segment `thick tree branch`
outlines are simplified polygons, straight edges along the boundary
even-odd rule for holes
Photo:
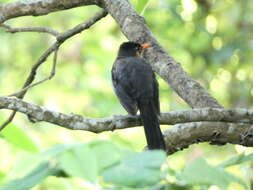
[[[68,9],[81,6],[86,5],[96,4],[97,0],[70,0],[72,1],[64,0],[22,0],[18,1],[17,1],[4,4],[0,5],[0,23],[2,23],[9,19],[18,17],[23,16],[30,16],[30,15],[34,16],[45,15],[52,12]]]
[[[178,124],[164,132],[168,153],[172,153],[187,147],[192,144],[200,142],[210,142],[214,144],[222,145],[226,143],[240,144],[246,146],[253,146],[253,121],[253,111],[242,109],[235,109],[227,110],[216,108],[207,108],[203,109],[199,109],[180,111],[174,111],[161,114],[161,124],[171,124],[191,122],[195,122],[196,123]],[[71,114],[69,115],[49,110],[49,109],[23,101],[23,100],[11,97],[0,97],[0,109],[11,109],[25,114],[30,117],[36,122],[45,121],[63,127],[74,130],[83,130],[98,133],[105,131],[110,131],[116,129],[122,129],[141,125],[141,119],[137,116],[117,116],[110,118],[93,119]],[[236,122],[234,123],[226,123],[228,122]]]
[[[71,1],[61,0],[31,0],[27,1],[20,1],[4,4],[0,6],[0,23],[5,21],[8,19],[26,15],[41,15],[60,10],[72,8],[85,5],[95,4],[101,6],[112,15],[119,25],[122,31],[130,41],[148,42],[153,44],[153,48],[150,48],[145,56],[148,62],[152,65],[154,70],[165,80],[166,80],[177,93],[183,99],[193,108],[213,107],[221,108],[218,102],[206,92],[200,84],[192,79],[181,67],[179,63],[169,56],[156,40],[151,32],[145,23],[145,20],[140,16],[135,11],[128,0],[75,0]]]
[[[189,147],[190,145],[202,142],[208,142],[214,145],[225,145],[226,143],[237,144],[249,147],[253,147],[253,125],[248,124],[236,123],[212,122],[194,122],[196,123],[178,124],[167,130],[163,133],[165,137],[166,144],[168,155],[173,153]]]

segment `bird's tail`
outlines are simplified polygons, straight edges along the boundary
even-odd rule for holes
[[[165,144],[161,130],[159,125],[158,112],[154,105],[152,101],[146,102],[147,101],[143,102],[138,102],[138,106],[140,111],[140,113],[144,127],[145,134],[149,150],[150,149],[159,149],[166,150],[165,145]]]

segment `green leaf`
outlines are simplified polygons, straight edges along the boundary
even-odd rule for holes
[[[253,152],[252,154],[244,155],[246,154],[241,154],[231,158],[228,160],[224,162],[217,166],[224,168],[235,165],[241,164],[241,163],[253,160]]]
[[[59,171],[56,169],[51,167],[49,163],[50,162],[48,162],[40,164],[37,168],[36,168],[30,172],[27,176],[23,177],[24,178],[14,180],[7,184],[1,187],[0,190],[26,190],[30,189],[36,185],[48,176],[53,175]]]
[[[10,143],[19,148],[30,152],[39,152],[39,148],[38,147],[31,137],[21,128],[13,124],[10,124],[9,126],[4,129],[1,133],[6,140]]]
[[[235,182],[239,183],[247,189],[247,185],[240,179],[225,171],[221,168],[212,166],[208,164],[205,160],[201,159],[197,159],[199,160],[196,160],[185,168],[182,172],[177,175],[177,178],[182,181],[189,185],[197,185],[195,184],[202,185],[216,185],[223,189],[226,189],[230,183]]]
[[[103,177],[106,182],[111,183],[117,185],[129,187],[143,187],[151,185],[158,183],[161,179],[160,166],[161,168],[162,163],[164,163],[166,159],[166,156],[164,152],[160,151],[146,151],[144,152],[138,153],[134,153],[126,157],[118,164],[114,166],[107,170],[103,173]]]
[[[42,157],[39,156],[39,154],[30,153],[26,153],[21,156],[18,157],[15,161],[15,163],[11,169],[6,174],[7,181],[8,180],[18,178],[25,176],[28,172],[30,172],[40,164],[45,162]]]
[[[80,146],[80,144],[60,144],[56,145],[46,151],[41,153],[41,156],[47,158],[53,158],[58,156],[62,153],[76,146]]]
[[[90,145],[91,150],[96,157],[98,161],[99,172],[115,164],[120,162],[121,157],[121,153],[119,149],[116,145],[111,142],[107,141],[95,141],[91,143],[90,143],[89,147]],[[102,158],[104,159],[101,159]]]
[[[98,166],[96,157],[94,154],[87,145],[78,145],[62,153],[59,158],[60,164],[60,168],[65,171],[68,175],[75,177],[80,177],[86,179],[90,181],[94,181],[97,179],[98,175]]]

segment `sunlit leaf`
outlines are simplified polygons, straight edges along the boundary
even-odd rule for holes
[[[136,153],[132,154],[125,158],[118,164],[110,168],[103,173],[104,180],[109,183],[111,183],[117,185],[129,187],[143,187],[151,185],[158,183],[161,179],[161,173],[160,169],[161,165],[165,162],[166,158],[166,156],[164,152],[160,151],[144,151],[146,152]]]
[[[99,170],[101,171],[119,162],[121,157],[120,151],[118,147],[116,147],[116,145],[109,141],[94,141],[89,145],[92,151],[96,157],[98,161],[97,163],[98,163]]]
[[[31,137],[27,134],[25,130],[24,130],[20,127],[17,126],[13,124],[11,124],[5,128],[4,129],[1,133],[6,140],[10,143],[17,147],[18,148],[28,151],[33,152],[39,152],[39,148],[38,147]]]
[[[25,154],[16,159],[15,163],[8,172],[7,174],[6,172],[6,178],[9,179],[13,179],[22,177],[26,175],[27,175],[27,173],[31,171],[39,165],[45,161],[40,155],[41,154],[27,153],[29,154]]]
[[[225,168],[231,166],[241,164],[244,162],[251,161],[253,160],[253,152],[252,154],[244,155],[246,154],[241,154],[231,158],[228,160],[224,162],[217,166]]]
[[[74,177],[78,177],[86,179],[90,181],[95,181],[98,176],[98,166],[96,157],[94,154],[87,145],[80,145],[73,147],[73,148],[66,151],[60,155],[59,160],[60,164],[59,167],[63,170],[69,175]]]
[[[59,154],[60,154],[74,147],[74,146],[78,146],[75,144],[60,144],[53,146],[53,147],[46,151],[41,153],[41,157],[42,156],[46,158],[53,158],[59,156]]]
[[[182,172],[177,175],[177,178],[187,184],[192,185],[216,185],[225,190],[228,186],[230,183],[235,182],[240,184],[246,188],[244,189],[248,189],[246,183],[239,178],[238,178],[227,172],[221,168],[209,165],[205,160],[201,159],[197,159],[192,163],[187,166],[186,167]]]
[[[0,190],[26,190],[30,189],[36,185],[48,176],[53,175],[59,171],[56,169],[51,167],[49,163],[47,162],[48,163],[43,163],[33,170],[26,176],[20,179],[18,179],[14,180],[7,184],[1,187],[0,186]]]

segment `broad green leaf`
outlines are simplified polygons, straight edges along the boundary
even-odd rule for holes
[[[62,153],[76,146],[80,146],[80,144],[60,144],[56,145],[46,151],[41,153],[41,156],[48,158],[53,158],[58,156]]]
[[[98,161],[97,163],[98,163],[99,170],[101,171],[115,164],[120,162],[121,155],[120,152],[119,148],[116,145],[109,141],[95,141],[91,143],[90,143],[89,147],[90,147],[92,152],[93,152],[96,157]]]
[[[29,172],[31,171],[39,165],[45,162],[42,157],[38,156],[41,154],[28,153],[24,153],[26,154],[22,154],[15,160],[15,164],[14,165],[6,175],[7,180],[11,180],[17,178],[23,177],[24,176]]]
[[[242,163],[245,162],[253,160],[253,152],[252,154],[244,155],[246,154],[241,154],[231,158],[228,160],[224,162],[217,166],[224,168],[234,165],[237,165]]]
[[[3,136],[8,142],[21,149],[32,152],[39,152],[39,148],[38,147],[31,137],[21,128],[13,124],[10,124],[9,126],[4,129],[1,133]]]
[[[116,133],[112,133],[114,134],[110,135],[110,139],[118,145],[120,145],[122,147],[133,150],[135,145],[133,144],[127,139],[121,136]]]
[[[198,159],[192,163],[185,168],[182,172],[177,175],[177,178],[182,181],[189,185],[216,185],[223,189],[226,189],[230,183],[235,182],[239,183],[247,189],[247,185],[240,179],[227,172],[221,168],[209,165],[205,160],[201,159]]]
[[[103,173],[103,177],[106,182],[111,183],[115,185],[117,185],[129,187],[143,187],[151,185],[158,183],[161,179],[161,173],[160,169],[161,165],[165,162],[166,158],[166,156],[164,152],[160,151],[147,151],[139,153],[134,153],[123,159],[120,164],[118,164],[110,168]]]
[[[68,175],[75,177],[80,177],[86,179],[90,181],[94,181],[97,179],[98,175],[98,166],[96,157],[94,154],[87,145],[78,145],[62,153],[59,158],[60,166],[61,169],[65,171]]]
[[[59,171],[56,169],[51,167],[49,163],[50,162],[48,162],[40,164],[37,168],[36,168],[30,172],[27,176],[23,177],[24,178],[14,180],[7,184],[1,187],[0,190],[28,190],[35,186],[36,185],[48,176],[53,175]]]
[[[15,164],[13,168],[8,172],[7,179],[9,179],[18,178],[25,175],[28,172],[26,171],[30,171],[37,166],[42,163],[46,161],[49,161],[56,160],[58,156],[71,148],[78,145],[74,144],[69,144],[71,145],[64,144],[60,144],[58,145],[57,145],[44,152],[37,154],[32,153],[28,154],[27,153],[23,155],[19,158],[17,159]]]

